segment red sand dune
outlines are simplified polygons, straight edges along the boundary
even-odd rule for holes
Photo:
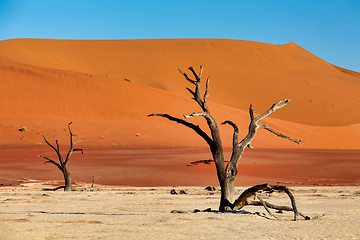
[[[256,148],[337,149],[360,149],[360,74],[327,63],[294,43],[277,45],[248,41],[209,39],[135,40],[61,40],[15,39],[0,41],[0,150],[6,151],[13,146],[31,146],[43,144],[42,133],[50,140],[59,139],[62,146],[68,142],[67,123],[73,121],[72,129],[77,138],[84,138],[83,147],[91,149],[96,146],[110,147],[114,149],[172,147],[207,147],[202,139],[190,130],[161,118],[146,118],[149,113],[168,113],[179,117],[199,110],[186,90],[189,84],[177,71],[178,67],[184,71],[190,65],[197,69],[204,64],[204,77],[210,76],[209,106],[214,117],[220,122],[228,119],[237,123],[242,134],[246,134],[249,116],[247,112],[250,102],[258,113],[263,112],[279,99],[288,98],[297,103],[280,110],[263,121],[274,129],[296,138],[307,140],[306,144],[299,146],[263,131],[259,132],[253,143]],[[229,126],[220,126],[225,147],[230,147],[232,130]],[[0,158],[0,164],[9,161],[4,153]],[[28,128],[24,133],[17,130],[22,127]],[[195,119],[202,125],[201,119]]]

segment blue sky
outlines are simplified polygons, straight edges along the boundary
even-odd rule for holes
[[[219,0],[119,0],[115,1],[101,0],[0,0],[0,40],[16,38],[84,39],[151,39],[174,38],[214,38],[248,40],[277,44],[294,42],[328,62],[352,70],[360,72],[360,0],[239,0],[235,1]]]

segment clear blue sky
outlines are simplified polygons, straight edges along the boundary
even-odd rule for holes
[[[121,0],[114,1],[101,0],[0,0],[0,40],[16,38],[84,39],[151,39],[174,38],[215,38],[249,40],[277,44],[294,42],[328,62],[348,69],[360,72],[360,0],[239,0],[235,1],[219,0]]]

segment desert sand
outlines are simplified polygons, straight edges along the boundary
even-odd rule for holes
[[[264,112],[275,102],[286,97],[295,102],[264,119],[263,123],[280,132],[307,142],[300,146],[264,131],[259,131],[253,143],[254,149],[248,149],[240,163],[237,186],[245,186],[261,182],[284,182],[293,185],[340,185],[359,184],[360,114],[360,74],[332,65],[293,43],[278,45],[250,41],[215,39],[126,40],[101,41],[31,39],[13,39],[0,42],[0,185],[19,185],[22,178],[61,181],[61,175],[54,166],[46,164],[37,155],[56,156],[43,140],[42,134],[53,144],[55,139],[59,140],[64,155],[67,151],[69,139],[67,124],[71,121],[75,140],[84,138],[79,147],[84,148],[84,155],[77,153],[73,154],[69,167],[74,182],[90,182],[93,175],[98,176],[100,184],[141,186],[202,185],[217,183],[213,164],[188,166],[190,162],[211,158],[205,142],[191,130],[165,119],[146,116],[152,113],[167,113],[179,117],[199,110],[198,106],[192,101],[186,87],[191,87],[177,69],[185,71],[190,65],[197,69],[204,64],[204,77],[211,76],[208,103],[212,114],[219,123],[229,119],[237,124],[240,130],[240,137],[245,136],[249,119],[248,109],[250,102],[258,114]],[[227,158],[231,151],[232,127],[219,125]],[[194,119],[201,127],[205,128],[203,119]]]
[[[245,135],[249,118],[248,109],[250,102],[258,113],[263,112],[275,102],[286,97],[297,102],[278,111],[262,121],[275,130],[307,142],[300,146],[260,130],[253,142],[255,149],[247,151],[241,163],[238,185],[246,185],[261,181],[277,181],[295,184],[359,184],[358,176],[360,137],[360,74],[334,66],[317,57],[294,43],[279,45],[237,40],[198,39],[93,41],[30,39],[14,39],[0,42],[0,144],[1,184],[6,185],[18,185],[22,177],[54,180],[59,177],[54,166],[44,165],[37,155],[55,156],[44,142],[42,134],[52,143],[57,138],[65,154],[68,146],[67,124],[71,121],[75,140],[85,138],[80,147],[84,149],[84,155],[74,154],[70,166],[74,181],[88,182],[95,175],[100,177],[99,183],[104,184],[141,186],[186,185],[217,184],[213,165],[186,166],[191,162],[211,158],[206,143],[191,130],[164,119],[146,116],[151,113],[168,113],[178,117],[199,110],[185,88],[190,86],[177,69],[185,70],[190,64],[197,69],[202,63],[204,67],[203,76],[211,76],[208,103],[212,113],[219,123],[228,119],[233,121],[240,127],[240,134]],[[219,125],[226,153],[229,158],[232,134],[232,127]],[[204,122],[199,119],[193,120],[204,128]],[[22,127],[27,131],[19,131]]]
[[[158,186],[204,186],[209,185],[218,186],[218,182],[214,163],[204,164],[190,163],[202,160],[211,160],[211,154],[207,148],[176,147],[168,148],[126,148],[114,146],[108,147],[93,147],[83,146],[84,154],[74,153],[70,159],[68,167],[74,183],[81,182],[91,182],[94,175],[97,179],[96,183],[109,185],[145,187]],[[350,186],[360,185],[359,172],[360,165],[359,156],[360,150],[341,150],[283,149],[261,149],[257,148],[245,152],[239,164],[237,178],[235,184],[239,186],[249,186],[263,183],[280,184],[290,186]],[[25,147],[14,146],[0,149],[0,156],[5,160],[1,163],[0,176],[0,183],[4,185],[21,186],[28,179],[36,179],[44,181],[52,180],[56,186],[64,183],[61,172],[52,164],[44,164],[44,159],[37,157],[38,153],[56,159],[56,153],[46,145],[30,145]],[[229,158],[231,154],[230,148],[226,150],[225,157]],[[68,147],[64,147],[65,154]]]
[[[289,212],[275,213],[276,218],[272,217],[261,207],[244,207],[241,211],[224,213],[217,212],[220,194],[218,190],[211,192],[206,190],[202,187],[109,187],[97,185],[91,192],[88,185],[81,185],[77,188],[88,190],[71,192],[47,192],[41,191],[42,183],[33,181],[20,188],[10,187],[0,188],[0,231],[1,239],[7,240],[18,239],[312,239],[359,239],[360,233],[359,203],[360,197],[360,187],[293,187],[292,191],[296,198],[298,210],[314,219],[293,221],[293,214]],[[285,194],[274,193],[269,196],[263,196],[266,200],[279,205],[289,205],[289,201]],[[170,189],[183,190],[188,194],[178,195],[170,195]],[[202,212],[192,213],[196,209],[203,210],[212,208],[213,212]],[[235,192],[239,194],[244,188],[237,187]]]
[[[0,40],[0,239],[7,239],[135,239],[319,239],[359,239],[360,129],[360,73],[338,67],[321,59],[294,43],[280,45],[238,40],[210,39],[122,40],[102,41],[31,39]],[[211,112],[218,122],[232,120],[240,128],[240,138],[246,136],[249,119],[248,108],[251,103],[257,114],[264,112],[274,103],[287,97],[295,102],[264,119],[263,123],[282,133],[307,142],[300,146],[260,130],[252,143],[254,149],[247,149],[239,164],[236,186],[238,195],[247,186],[264,183],[279,184],[291,187],[297,200],[299,210],[318,219],[293,222],[291,213],[278,214],[276,219],[266,215],[264,209],[252,207],[229,213],[210,212],[190,213],[195,209],[218,208],[220,191],[211,192],[204,190],[205,186],[218,186],[214,163],[197,165],[197,161],[212,159],[205,142],[191,130],[165,119],[146,116],[152,113],[166,113],[179,117],[199,110],[185,87],[191,87],[177,69],[185,71],[190,65],[199,70],[199,65],[204,65],[203,77],[211,76],[208,103]],[[43,155],[56,159],[56,155],[44,142],[43,135],[52,143],[58,139],[63,155],[67,152],[69,140],[68,122],[74,122],[71,126],[75,141],[84,138],[76,147],[84,149],[84,154],[74,152],[68,166],[76,192],[44,192],[41,188],[62,185],[62,174],[55,166],[47,164],[36,155]],[[220,125],[226,160],[231,154],[232,127]],[[285,195],[273,194],[270,198],[274,203],[289,204]],[[170,195],[171,188],[187,190],[185,195]],[[88,189],[94,175],[98,178],[94,189]],[[201,119],[193,119],[202,128],[206,127]],[[173,209],[185,213],[170,213]]]
[[[317,57],[294,43],[278,45],[247,41],[214,39],[123,40],[106,41],[22,39],[0,41],[0,76],[1,86],[0,92],[1,136],[0,143],[15,144],[25,143],[36,144],[42,141],[40,134],[44,133],[59,139],[63,138],[60,134],[70,120],[74,122],[73,129],[86,139],[86,144],[105,145],[118,144],[142,146],[205,146],[201,139],[185,129],[165,120],[146,117],[151,113],[168,113],[179,117],[199,110],[185,87],[191,87],[177,69],[185,71],[190,65],[198,70],[200,65],[204,65],[204,77],[210,76],[210,86],[208,103],[212,113],[219,123],[229,119],[236,123],[245,135],[248,122],[248,109],[250,102],[258,113],[265,112],[274,102],[287,97],[296,103],[280,110],[263,121],[279,131],[307,141],[301,148],[318,149],[359,149],[360,137],[360,116],[357,112],[360,108],[360,73],[354,72],[334,66]],[[256,139],[255,146],[265,148],[299,148],[293,144],[285,141],[274,141],[274,135],[264,133]],[[224,139],[231,139],[232,129],[228,126],[220,126]],[[15,131],[22,126],[30,130],[22,135]],[[229,146],[231,141],[224,141],[224,145]]]

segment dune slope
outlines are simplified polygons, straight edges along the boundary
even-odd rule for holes
[[[72,120],[80,136],[89,140],[84,144],[107,145],[135,145],[156,146],[160,145],[203,146],[203,141],[189,130],[162,119],[145,117],[150,113],[161,112],[179,116],[199,110],[184,87],[190,86],[178,72],[178,68],[185,70],[191,64],[196,70],[200,65],[204,65],[204,76],[211,76],[209,104],[215,117],[220,122],[230,119],[246,130],[248,119],[247,108],[251,102],[258,114],[263,112],[275,102],[286,97],[297,102],[272,115],[266,122],[278,130],[295,137],[307,140],[306,148],[359,148],[360,137],[360,74],[331,65],[295,44],[275,45],[263,43],[237,40],[202,39],[142,40],[110,40],[106,41],[19,39],[0,41],[0,111],[1,121],[0,130],[3,137],[0,143],[42,143],[41,134],[47,134],[54,138],[66,138],[63,133],[67,123]],[[267,133],[261,133],[257,140],[258,147],[297,147],[296,145],[282,141],[273,141],[277,138]],[[221,126],[225,138],[231,138],[231,129]],[[24,133],[16,130],[25,125],[29,130]],[[231,141],[225,141],[224,145],[229,145]]]

